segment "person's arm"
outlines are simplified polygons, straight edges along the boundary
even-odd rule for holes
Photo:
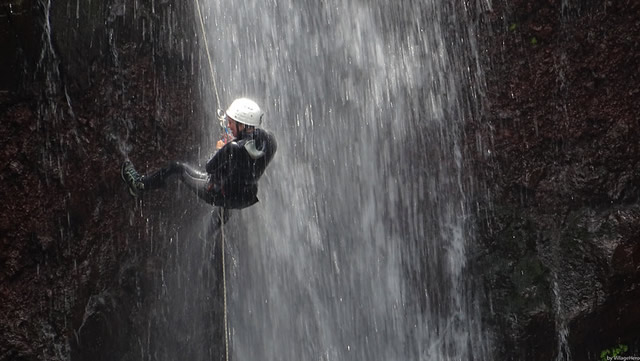
[[[236,152],[239,147],[236,142],[230,142],[220,149],[207,163],[205,168],[207,173],[212,174],[222,174],[226,172],[233,157],[233,153]]]

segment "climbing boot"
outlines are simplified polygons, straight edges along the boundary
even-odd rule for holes
[[[141,194],[144,189],[144,184],[142,181],[142,177],[135,169],[132,163],[127,159],[123,164],[121,170],[121,176],[124,181],[128,185],[129,192],[132,196],[137,197]]]

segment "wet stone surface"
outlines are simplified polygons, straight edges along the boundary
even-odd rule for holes
[[[489,180],[480,193],[490,194],[481,207],[489,216],[479,218],[481,254],[474,262],[486,273],[485,286],[493,311],[485,317],[497,333],[496,352],[500,359],[550,360],[556,357],[563,344],[568,345],[573,360],[598,360],[601,351],[622,344],[629,345],[629,354],[638,354],[640,333],[627,324],[638,323],[637,314],[629,305],[637,298],[638,272],[638,247],[640,174],[638,149],[639,121],[638,70],[640,65],[639,6],[635,1],[574,3],[517,1],[494,3],[493,11],[488,13],[480,39],[486,56],[487,109],[480,122],[469,127],[471,133],[485,145],[483,157],[474,156],[474,164],[481,179]],[[564,332],[569,335],[565,341],[559,336]]]

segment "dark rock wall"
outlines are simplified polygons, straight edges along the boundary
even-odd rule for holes
[[[174,159],[195,160],[201,140],[202,115],[198,107],[200,92],[196,82],[200,61],[192,3],[171,1],[142,2],[106,1],[40,1],[25,0],[4,2],[0,7],[0,154],[0,191],[2,202],[0,231],[0,360],[145,360],[145,350],[162,348],[153,346],[163,320],[157,313],[165,275],[175,271],[175,261],[171,256],[181,248],[170,240],[198,212],[185,201],[177,201],[174,192],[163,193],[138,204],[128,195],[120,179],[119,166],[128,154],[142,171]],[[183,355],[186,341],[176,337],[170,347]]]
[[[640,337],[638,291],[640,279],[640,207],[638,198],[640,190],[640,117],[640,2],[634,1],[556,1],[498,0],[483,19],[480,42],[487,84],[485,109],[480,122],[469,127],[474,166],[481,182],[479,215],[480,249],[474,264],[485,273],[485,288],[491,311],[487,313],[487,321],[497,332],[497,360],[549,360],[570,353],[573,360],[599,360],[601,351],[623,344],[629,347],[628,354],[637,356]],[[563,333],[568,335],[566,343],[561,342]]]

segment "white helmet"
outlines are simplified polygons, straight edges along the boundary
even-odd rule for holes
[[[261,125],[263,119],[264,113],[260,108],[257,103],[247,98],[238,98],[232,102],[225,114],[237,122],[250,126],[257,127]]]

